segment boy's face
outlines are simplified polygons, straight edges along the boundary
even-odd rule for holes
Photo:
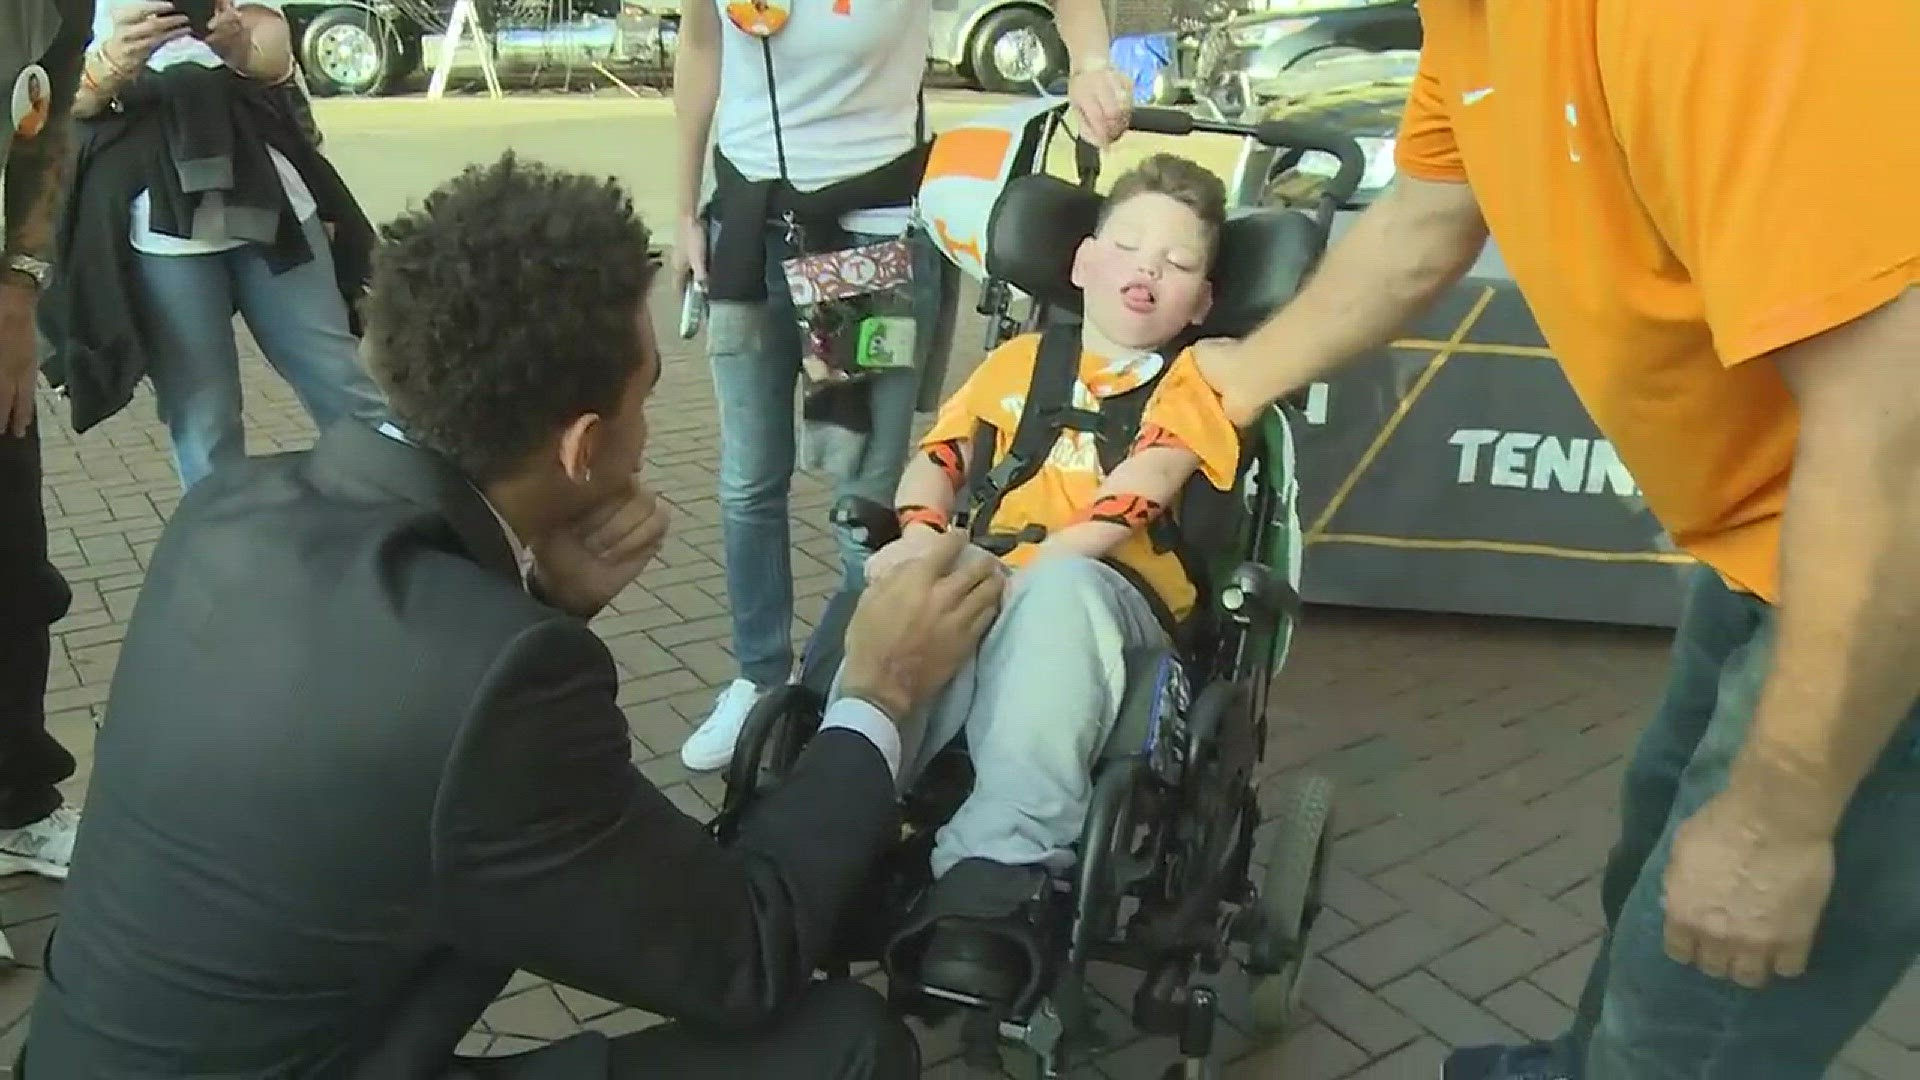
[[[1204,222],[1187,206],[1169,196],[1149,192],[1133,196],[1112,209],[1099,231],[1081,244],[1072,269],[1072,283],[1082,290],[1084,315],[1089,325],[1116,346],[1145,350],[1160,348],[1205,317],[1212,301],[1208,274],[1212,242]]]

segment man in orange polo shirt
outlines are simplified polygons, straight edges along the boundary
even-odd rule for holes
[[[1572,384],[1675,540],[1700,559],[1665,698],[1627,769],[1621,839],[1602,876],[1608,935],[1571,1034],[1548,1045],[1459,1050],[1447,1064],[1448,1080],[1812,1080],[1820,1075],[1920,954],[1920,389],[1920,129],[1919,5],[1912,0],[1778,0],[1750,6],[1711,0],[1422,0],[1426,53],[1398,143],[1401,182],[1357,223],[1294,303],[1244,343],[1208,346],[1202,364],[1237,419],[1381,343],[1464,272],[1491,231]]]

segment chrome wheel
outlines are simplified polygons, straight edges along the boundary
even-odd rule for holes
[[[1008,83],[1023,84],[1032,82],[1044,72],[1048,63],[1046,46],[1034,29],[1022,26],[1003,35],[992,44],[991,57],[995,75]]]
[[[315,36],[310,48],[315,73],[337,87],[357,89],[374,87],[383,75],[385,60],[383,45],[372,28],[354,24],[337,24],[321,29]]]

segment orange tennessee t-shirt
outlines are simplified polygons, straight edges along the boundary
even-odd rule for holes
[[[1913,113],[1920,100],[1920,3],[1915,0],[1776,0],[1755,4],[1710,0],[1422,0],[1425,50],[1398,143],[1398,168],[1414,178],[1470,184],[1512,273],[1575,390],[1639,483],[1649,506],[1676,542],[1737,586],[1775,600],[1780,525],[1797,436],[1796,407],[1769,353],[1845,324],[1889,302],[1920,280],[1920,126]]]
[[[996,428],[995,463],[1009,453],[1037,360],[1038,334],[1015,338],[990,353],[957,392],[944,404],[921,446],[928,447],[954,439],[969,447],[978,423]],[[1140,425],[1162,427],[1200,458],[1199,472],[1218,489],[1231,490],[1238,466],[1240,437],[1188,351],[1175,358],[1147,402]],[[994,531],[1015,532],[1037,523],[1051,532],[1064,527],[1093,502],[1105,478],[1093,433],[1063,431],[1038,474],[1004,496],[991,524]],[[1184,618],[1195,606],[1195,591],[1174,553],[1156,553],[1145,532],[1135,531],[1110,556],[1138,573],[1177,618]],[[1100,400],[1135,389],[1158,374],[1168,362],[1156,354],[1116,363],[1092,354],[1082,354],[1073,407],[1097,412]],[[1037,545],[1022,544],[1003,558],[1010,566],[1023,566],[1036,556]]]

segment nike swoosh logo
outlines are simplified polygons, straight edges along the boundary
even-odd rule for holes
[[[1476,104],[1493,93],[1495,88],[1487,87],[1473,90],[1465,91],[1461,95],[1462,106],[1471,106]]]

